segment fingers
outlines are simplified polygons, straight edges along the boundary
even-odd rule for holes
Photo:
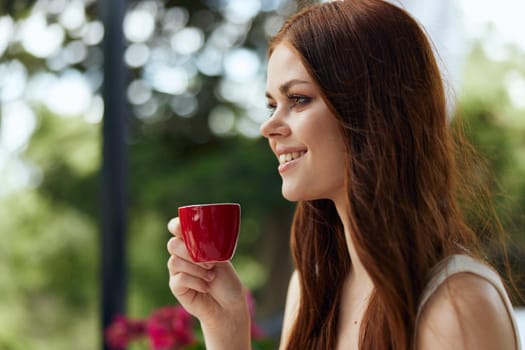
[[[178,216],[169,221],[167,226],[169,231],[175,236],[169,240],[167,244],[167,249],[171,256],[176,255],[181,257],[186,260],[191,261],[191,258],[190,258],[186,248],[181,237],[180,230],[180,222]]]
[[[209,289],[209,284],[205,281],[199,278],[181,272],[170,276],[169,285],[171,290],[174,295],[178,298],[184,297],[187,293],[192,292],[208,293]]]
[[[171,232],[174,236],[179,237],[180,237],[180,222],[178,217],[174,217],[176,218],[171,219],[168,224],[167,226],[170,233]]]
[[[180,300],[188,295],[197,292],[204,293],[208,293],[210,289],[210,284],[215,278],[214,264],[198,264],[193,262],[188,254],[187,250],[183,241],[178,237],[173,237],[168,242],[167,246],[170,256],[167,265],[170,277],[169,284],[172,293]]]
[[[197,278],[205,281],[210,282],[214,279],[215,275],[215,271],[212,269],[208,269],[204,268],[199,265],[187,261],[177,256],[171,256],[168,261],[168,268],[170,275],[183,274]]]
[[[173,237],[168,241],[167,245],[167,249],[170,255],[173,256],[177,256],[189,262],[193,262],[188,252],[184,242],[180,237]]]
[[[167,245],[167,249],[170,255],[174,256],[174,255],[183,257],[186,260],[191,260],[188,253],[184,243],[179,237],[173,237],[168,240]]]

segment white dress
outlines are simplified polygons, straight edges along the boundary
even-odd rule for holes
[[[509,316],[512,321],[515,341],[517,345],[517,350],[521,350],[520,336],[514,314],[513,308],[504,286],[498,273],[489,266],[480,261],[473,258],[467,255],[452,255],[437,265],[434,271],[434,276],[430,281],[423,292],[418,311],[418,317],[416,320],[416,325],[418,324],[420,312],[428,300],[445,281],[446,279],[455,274],[467,272],[474,274],[486,280],[496,288],[505,305]]]

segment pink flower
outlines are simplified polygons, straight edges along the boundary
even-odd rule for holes
[[[157,310],[149,317],[146,327],[152,349],[157,350],[172,350],[179,349],[181,346],[190,344],[194,342],[193,332],[192,328],[193,324],[192,316],[181,306],[175,306],[173,307],[164,307]]]
[[[194,345],[197,341],[194,335],[194,324],[192,316],[181,306],[173,306],[163,307],[153,311],[146,321],[142,321],[129,319],[121,315],[117,315],[113,321],[107,328],[105,332],[106,342],[110,349],[115,350],[123,350],[133,341],[142,339],[147,337],[151,350],[183,350],[186,345]],[[248,291],[246,297],[251,317],[251,333],[252,339],[257,340],[264,338],[265,334],[261,327],[256,324],[254,320],[255,306],[255,301],[252,295]]]
[[[107,345],[112,349],[117,350],[125,349],[130,341],[134,340],[140,337],[144,334],[145,324],[141,321],[137,321],[129,319],[121,315],[116,315],[112,323],[107,327],[106,332]]]

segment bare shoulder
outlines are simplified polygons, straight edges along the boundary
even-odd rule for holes
[[[284,315],[282,331],[280,345],[280,349],[284,349],[288,341],[289,336],[296,318],[298,310],[300,295],[300,288],[298,272],[294,271],[290,279],[287,295],[285,310]]]
[[[437,290],[428,301],[422,311],[417,331],[417,348],[429,350],[440,349],[517,349],[514,339],[514,332],[511,319],[504,302],[497,289],[487,280],[479,276],[469,273],[459,273],[448,278]]]

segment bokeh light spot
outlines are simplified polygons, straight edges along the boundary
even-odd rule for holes
[[[133,68],[137,68],[142,66],[146,64],[150,55],[150,50],[148,46],[144,44],[140,43],[134,43],[129,46],[126,50],[124,55],[124,59],[127,65]]]
[[[504,81],[508,95],[512,104],[517,108],[521,109],[525,109],[525,78],[519,71],[513,70],[506,74]],[[524,123],[525,125],[525,118]]]
[[[196,60],[196,64],[198,69],[204,74],[210,76],[216,76],[222,74],[222,55],[217,49],[213,48],[207,47],[200,53]]]
[[[186,118],[192,117],[197,110],[198,106],[198,102],[194,95],[187,94],[183,94],[181,95],[174,96],[170,102],[170,106],[173,111],[179,116]]]
[[[79,40],[77,40],[69,43],[64,47],[63,52],[65,62],[70,65],[79,63],[83,61],[87,56],[87,48],[83,42]]]
[[[84,76],[79,72],[75,70],[71,70],[64,72],[64,74],[50,86],[45,103],[48,108],[53,112],[59,115],[68,117],[71,116],[78,116],[85,112],[88,108],[92,98],[92,93],[89,85]]]
[[[224,67],[227,77],[235,81],[245,81],[254,78],[258,71],[261,64],[259,59],[255,52],[242,48],[234,49],[227,53],[224,58]]]
[[[162,64],[151,64],[146,67],[145,72],[145,80],[157,91],[169,94],[181,94],[188,88],[188,74],[183,68],[175,66],[169,66]]]
[[[146,103],[150,99],[152,94],[151,88],[144,80],[138,79],[130,83],[128,87],[127,92],[128,99],[130,103],[138,105]]]
[[[97,45],[102,41],[104,34],[104,28],[101,22],[97,21],[93,21],[86,24],[86,29],[83,36],[83,39],[86,44],[91,46],[93,45]]]
[[[14,30],[14,23],[11,17],[9,16],[4,16],[0,17],[0,55],[1,57],[8,46],[11,40]]]
[[[63,11],[61,13],[59,17],[59,21],[62,25],[62,26],[70,31],[73,31],[80,28],[85,22],[86,18],[85,16],[84,5],[82,1],[74,0],[75,1],[70,1]]]
[[[174,51],[182,55],[188,55],[193,53],[199,50],[202,46],[204,42],[204,35],[201,29],[193,27],[187,27],[177,32],[172,36],[171,41],[171,46]]]
[[[231,133],[235,124],[235,116],[233,111],[229,108],[223,105],[220,105],[213,108],[210,113],[208,119],[210,130],[217,135],[225,135]]]
[[[50,56],[59,50],[62,45],[65,36],[64,31],[60,25],[56,24],[52,24],[48,26],[44,14],[40,12],[35,12],[23,22],[21,36],[22,45],[26,51],[35,56],[41,58],[45,58]]]
[[[185,27],[189,19],[189,14],[187,9],[182,7],[173,7],[168,10],[165,14],[162,21],[162,26],[164,30],[170,32],[174,32],[179,30]]]
[[[141,8],[137,8],[127,13],[124,19],[124,32],[125,36],[129,41],[134,42],[144,42],[148,40],[152,35],[155,28],[155,24],[153,15],[149,12]]]
[[[2,124],[0,130],[0,142],[3,148],[4,148],[10,152],[19,152],[25,148],[36,126],[36,118],[31,108],[24,102],[18,100],[2,105],[1,111],[2,119]]]
[[[4,103],[18,98],[22,95],[26,86],[27,78],[28,76],[26,67],[18,60],[13,60],[0,65],[0,102]]]
[[[236,23],[242,23],[247,22],[257,15],[257,14],[261,8],[261,0],[230,0],[225,8],[224,13],[225,17],[230,21]]]

